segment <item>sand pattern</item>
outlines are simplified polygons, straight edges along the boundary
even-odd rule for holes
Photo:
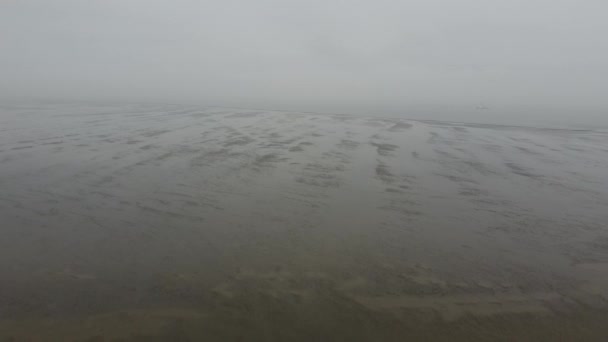
[[[0,107],[0,340],[15,341],[246,341],[401,341],[405,339],[538,341],[559,339],[600,340],[608,334],[608,130],[549,129],[227,108],[141,105],[34,105]]]

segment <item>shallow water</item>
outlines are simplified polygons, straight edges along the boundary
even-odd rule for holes
[[[0,114],[0,337],[10,341],[292,341],[515,340],[605,340],[608,331],[608,131],[549,129],[282,112],[174,106],[98,105],[2,107]]]

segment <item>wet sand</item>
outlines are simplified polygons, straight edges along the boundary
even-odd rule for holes
[[[0,121],[0,341],[502,341],[606,341],[608,335],[608,131],[529,128],[306,113],[172,106],[99,105],[2,106]]]

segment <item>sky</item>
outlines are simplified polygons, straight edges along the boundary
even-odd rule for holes
[[[608,0],[348,0],[198,0],[0,0],[0,97],[3,101],[37,99],[115,101],[176,103],[382,115],[461,121],[501,121],[505,122],[536,121],[608,125]]]

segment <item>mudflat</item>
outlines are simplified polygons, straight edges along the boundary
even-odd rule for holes
[[[134,105],[78,105],[3,106],[0,110],[0,341],[606,341],[608,330],[608,129],[555,129],[423,121],[388,118],[202,107]]]

